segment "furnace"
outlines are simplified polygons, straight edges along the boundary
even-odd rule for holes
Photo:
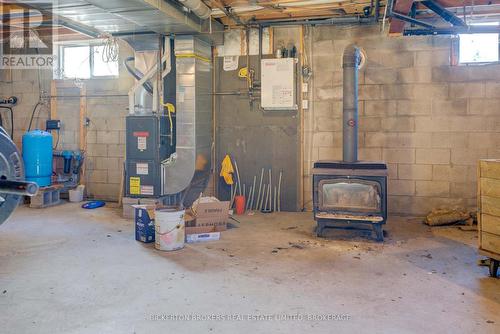
[[[383,226],[387,218],[387,165],[382,162],[373,162],[359,161],[357,155],[358,143],[358,73],[362,61],[361,50],[352,44],[345,49],[343,59],[344,84],[343,99],[343,161],[319,161],[314,164],[313,173],[313,195],[314,217],[317,223],[316,234],[321,237],[325,228],[337,228],[356,227],[362,225],[371,225],[376,235],[377,241],[383,241]]]

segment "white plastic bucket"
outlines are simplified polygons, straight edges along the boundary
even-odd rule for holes
[[[79,185],[77,188],[69,190],[69,201],[72,202],[79,202],[83,201],[83,198],[85,186],[83,185]]]
[[[164,251],[172,251],[184,248],[185,238],[185,227],[184,218],[185,210],[182,210],[171,208],[161,209],[155,211],[155,248]]]

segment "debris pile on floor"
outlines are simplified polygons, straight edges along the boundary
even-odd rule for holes
[[[430,212],[424,219],[424,223],[430,226],[441,226],[445,225],[458,224],[458,223],[472,226],[475,220],[474,217],[476,214],[460,208],[451,209],[445,208],[443,209],[435,209]]]
[[[136,240],[145,243],[155,243],[156,248],[162,250],[176,250],[184,247],[184,242],[193,243],[208,241],[219,240],[221,232],[226,230],[229,217],[229,201],[222,202],[214,197],[202,197],[200,196],[189,209],[183,210],[176,208],[169,207],[159,204],[143,204],[133,205],[135,212],[135,226]]]

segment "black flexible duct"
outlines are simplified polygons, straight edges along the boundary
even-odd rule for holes
[[[124,64],[129,73],[135,78],[135,79],[140,80],[143,78],[144,74],[143,74],[138,70],[134,68],[132,68],[129,64],[130,61],[134,61],[136,59],[132,56],[129,56],[131,57],[127,57],[124,61]],[[151,95],[153,95],[153,88],[150,82],[146,81],[143,85],[144,89]]]

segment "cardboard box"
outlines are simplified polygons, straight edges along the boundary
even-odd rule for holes
[[[185,227],[185,233],[188,234],[199,234],[217,232],[221,232],[226,230],[226,226],[225,225],[223,226],[219,226],[195,227],[197,226],[191,227]]]
[[[229,201],[221,202],[213,197],[202,197],[195,202],[190,210],[187,211],[185,216],[186,234],[194,234],[218,232],[225,231],[227,227],[227,223],[229,218],[229,207],[230,203]]]
[[[133,205],[135,212],[135,236],[136,240],[142,242],[146,243],[150,243],[155,241],[155,219],[154,213],[157,206],[155,205]]]
[[[136,198],[124,197],[122,199],[122,217],[126,219],[134,219],[135,217],[135,210],[133,206],[134,205],[138,205],[140,200]]]
[[[162,201],[160,199],[156,198],[139,198],[139,204],[144,205],[155,205],[159,206],[162,205]]]
[[[220,232],[212,232],[212,233],[192,234],[186,235],[186,242],[189,243],[196,243],[210,241],[215,241],[220,239]]]
[[[162,202],[158,199],[152,198],[139,198],[123,197],[122,200],[122,217],[126,219],[135,219],[135,210],[133,206],[134,205],[160,205],[161,203]]]
[[[230,201],[224,201],[222,202],[212,197],[207,198],[200,198],[200,200],[193,203],[192,210],[196,218],[219,217],[224,217],[227,219],[229,212],[229,207]]]

